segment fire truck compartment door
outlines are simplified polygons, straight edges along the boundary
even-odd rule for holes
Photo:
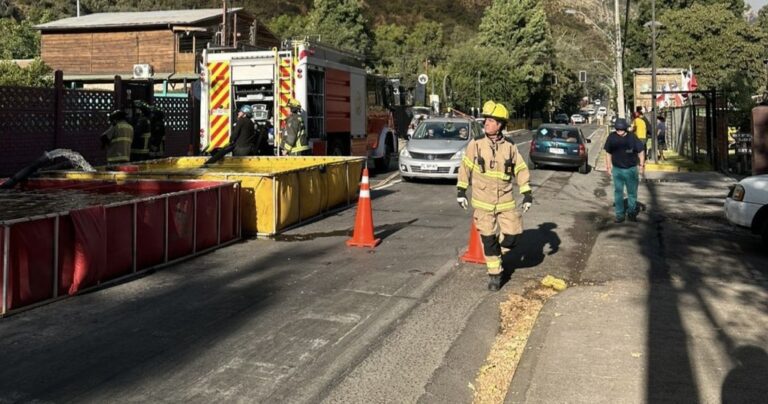
[[[367,115],[366,96],[366,79],[365,75],[352,72],[351,71],[350,76],[350,128],[351,135],[356,136],[366,136],[366,119]]]
[[[232,65],[232,79],[233,83],[251,83],[255,84],[274,80],[274,65],[270,63],[263,64],[252,64]]]

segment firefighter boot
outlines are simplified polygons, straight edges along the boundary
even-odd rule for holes
[[[491,274],[489,276],[488,289],[492,291],[498,291],[501,287],[501,281],[502,275],[500,274]]]

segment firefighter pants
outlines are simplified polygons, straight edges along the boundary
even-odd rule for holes
[[[500,212],[490,212],[479,209],[475,209],[473,215],[474,223],[480,234],[483,246],[487,269],[489,275],[496,275],[501,274],[502,270],[501,263],[502,247],[509,249],[514,247],[520,234],[522,233],[522,222],[520,213],[516,209]]]

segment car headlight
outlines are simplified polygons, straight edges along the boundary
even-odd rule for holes
[[[410,158],[411,156],[407,149],[408,148],[404,148],[400,153],[401,158],[402,157],[406,157]]]
[[[464,150],[460,150],[454,154],[451,158],[452,159],[462,159],[464,155]]]
[[[745,190],[743,186],[739,184],[737,184],[734,188],[733,192],[732,199],[736,201],[743,201],[745,194]]]

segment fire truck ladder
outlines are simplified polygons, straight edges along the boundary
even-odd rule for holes
[[[278,52],[275,48],[275,61],[276,65],[275,72],[275,81],[279,96],[275,100],[276,122],[275,128],[276,140],[276,146],[279,151],[282,134],[289,111],[288,104],[290,100],[294,97],[294,79],[293,74],[295,67],[294,61],[290,51]]]

